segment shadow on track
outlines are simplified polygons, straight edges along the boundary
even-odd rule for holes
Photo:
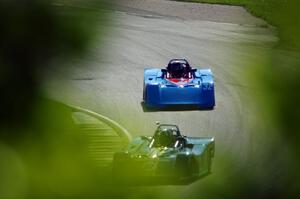
[[[143,110],[143,112],[159,112],[159,111],[163,112],[182,111],[196,111],[194,110],[201,111],[209,111],[214,110],[214,107],[210,108],[202,108],[198,106],[194,105],[169,105],[164,107],[158,108],[154,107],[150,107],[144,104],[146,103],[142,102],[140,103]]]
[[[152,186],[171,185],[188,185],[193,183],[211,174],[212,173],[207,173],[200,176],[194,177],[189,177],[181,179],[175,178],[169,178],[149,177],[131,177],[130,179],[128,178],[116,178],[113,180],[113,184],[124,186]]]

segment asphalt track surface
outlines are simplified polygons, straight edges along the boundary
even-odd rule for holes
[[[237,159],[241,165],[248,164],[254,166],[253,157],[263,157],[264,135],[257,136],[253,131],[260,124],[256,111],[257,104],[253,101],[252,96],[261,94],[254,87],[254,82],[246,78],[253,70],[254,63],[262,61],[263,56],[277,40],[272,29],[266,26],[264,22],[250,16],[250,20],[236,21],[238,15],[232,18],[232,23],[229,18],[209,19],[209,17],[190,17],[185,15],[181,17],[178,11],[175,16],[166,12],[140,7],[135,4],[128,4],[110,12],[115,21],[109,25],[98,27],[107,30],[106,37],[91,48],[88,56],[76,59],[67,64],[71,67],[49,72],[51,77],[45,86],[45,91],[53,98],[60,101],[89,109],[102,114],[116,121],[126,128],[133,136],[144,135],[152,135],[155,128],[155,120],[164,123],[177,124],[186,136],[214,136],[216,141],[216,155],[213,165],[213,174],[186,187],[181,187],[178,193],[179,197],[184,195],[189,190],[203,185],[219,173],[224,172],[229,169],[238,171],[240,166],[223,164],[226,158],[221,154],[228,154],[232,158]],[[216,106],[214,110],[200,110],[182,107],[156,111],[147,111],[142,108],[143,75],[144,67],[164,67],[171,58],[187,58],[193,67],[200,68],[211,68],[214,74],[215,82]],[[173,5],[177,6],[192,5],[187,3],[168,2],[168,10]],[[168,193],[174,191],[172,187],[156,188],[162,189]],[[229,10],[237,7],[225,6],[221,8]]]

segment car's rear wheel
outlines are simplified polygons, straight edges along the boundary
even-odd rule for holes
[[[208,173],[211,173],[212,161],[213,154],[212,156],[213,153],[213,151],[211,148],[207,153],[207,165]]]
[[[176,172],[179,179],[185,179],[190,178],[194,176],[198,173],[199,167],[198,169],[197,163],[194,157],[195,156],[178,155],[176,159],[176,163],[175,168],[176,166]]]
[[[146,90],[145,85],[145,81],[144,79],[143,88],[143,102],[145,102],[146,98]]]

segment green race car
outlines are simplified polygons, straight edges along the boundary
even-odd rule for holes
[[[118,152],[114,154],[113,169],[113,175],[116,177],[130,178],[139,177],[151,177],[174,178],[180,180],[189,178],[200,177],[211,172],[212,161],[215,151],[215,142],[213,137],[189,137],[181,135],[179,128],[176,125],[162,124],[157,127],[157,129],[152,137],[142,136],[136,138],[131,142],[126,151],[122,152]]]

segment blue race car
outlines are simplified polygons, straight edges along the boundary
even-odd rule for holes
[[[144,104],[148,107],[159,108],[163,108],[169,105],[195,105],[202,109],[212,109],[215,105],[214,82],[213,75],[210,69],[196,69],[191,67],[186,59],[172,59],[168,65],[165,69],[151,68],[147,68],[144,72],[144,79],[143,98]]]

